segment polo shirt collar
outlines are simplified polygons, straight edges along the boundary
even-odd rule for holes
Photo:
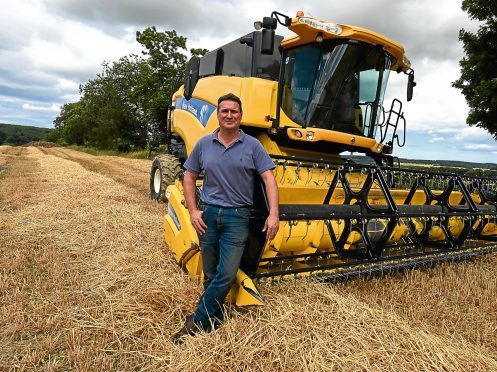
[[[211,136],[209,136],[212,141],[216,141],[219,142],[217,135],[220,130],[218,127],[214,132],[209,135]],[[243,142],[246,136],[246,135],[242,129],[239,129],[240,133],[240,135],[236,142]]]

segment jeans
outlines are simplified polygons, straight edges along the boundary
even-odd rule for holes
[[[250,211],[249,207],[229,208],[206,205],[202,217],[207,226],[205,233],[200,236],[200,248],[202,255],[204,278],[204,292],[199,301],[193,320],[197,324],[208,331],[213,325],[217,325],[224,319],[224,304],[226,296],[236,278],[237,273],[248,236],[248,228]]]

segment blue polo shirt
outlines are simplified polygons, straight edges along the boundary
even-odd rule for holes
[[[259,141],[240,130],[240,138],[227,148],[217,139],[218,129],[211,134],[201,138],[184,164],[185,168],[189,171],[198,174],[204,171],[204,178],[201,196],[202,202],[223,207],[234,207],[251,206],[253,202],[254,180],[255,172],[262,173],[276,166]]]

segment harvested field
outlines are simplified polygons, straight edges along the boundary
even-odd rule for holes
[[[56,143],[52,142],[43,141],[39,140],[41,141],[33,141],[23,145],[21,146],[26,147],[41,147],[50,148],[55,147],[59,147],[61,146]]]
[[[95,370],[234,371],[417,370],[484,371],[497,370],[497,256],[493,255],[470,261],[418,271],[409,271],[382,278],[330,285],[314,283],[304,280],[260,287],[267,301],[266,306],[250,310],[229,308],[229,319],[218,331],[188,339],[183,346],[174,346],[169,339],[181,326],[185,316],[194,309],[202,288],[196,281],[184,275],[168,252],[162,237],[162,218],[166,207],[148,199],[150,161],[103,156],[98,157],[62,148],[16,148],[0,146],[0,352],[0,370]]]

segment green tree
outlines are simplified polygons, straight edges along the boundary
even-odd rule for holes
[[[208,51],[208,49],[202,48],[192,48],[191,47],[190,52],[192,55],[192,56],[196,56],[200,57],[205,55]]]
[[[84,145],[90,136],[88,135],[90,126],[87,119],[87,115],[85,113],[85,107],[82,101],[80,101],[73,103],[67,103],[62,106],[61,112],[54,121],[54,131],[49,138],[50,139],[65,144],[69,144]]]
[[[464,43],[465,57],[460,61],[461,75],[459,79],[453,82],[453,86],[461,90],[469,106],[470,110],[467,119],[468,125],[474,125],[486,129],[497,140],[497,2],[493,0],[463,0],[462,9],[468,13],[471,19],[480,21],[481,25],[475,34],[462,29],[459,34],[459,39]]]
[[[80,101],[84,108],[83,112],[85,120],[89,127],[89,137],[86,143],[99,148],[110,148],[125,151],[135,148],[143,148],[146,144],[148,125],[147,115],[142,103],[141,85],[151,77],[151,70],[147,62],[133,55],[128,57],[124,57],[113,63],[104,62],[102,72],[95,78],[80,88],[82,97]]]
[[[186,38],[177,34],[175,30],[160,32],[154,27],[148,27],[144,31],[136,33],[136,40],[142,45],[144,49],[142,53],[146,58],[152,70],[152,76],[146,80],[141,88],[143,103],[149,115],[149,120],[151,132],[164,132],[171,95],[180,86],[187,58],[184,52],[187,50],[186,45]]]

